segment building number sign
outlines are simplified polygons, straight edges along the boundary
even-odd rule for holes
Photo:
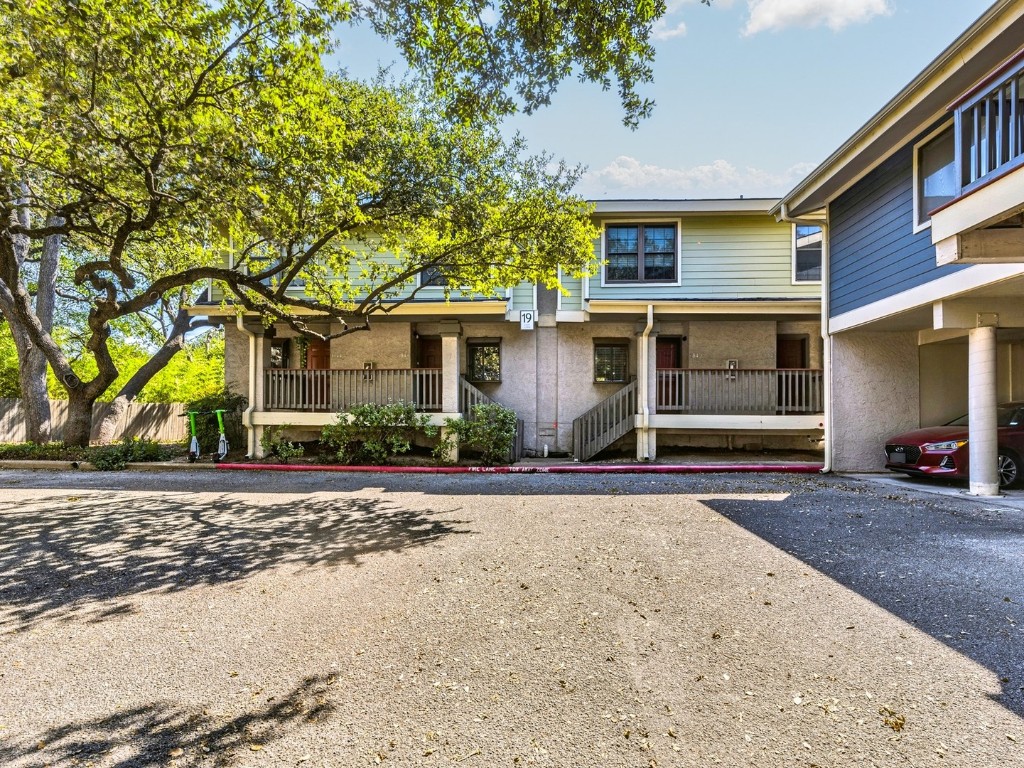
[[[535,312],[531,310],[523,310],[520,314],[520,326],[521,330],[533,330],[535,321]]]

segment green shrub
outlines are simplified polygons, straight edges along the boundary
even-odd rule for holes
[[[0,459],[7,460],[44,460],[79,461],[87,459],[89,454],[89,449],[75,446],[66,446],[61,441],[41,444],[29,443],[16,443],[0,444]]]
[[[430,437],[436,435],[437,429],[429,424],[429,417],[416,412],[413,404],[402,400],[381,405],[371,403],[352,407],[348,414],[339,414],[337,422],[323,427],[321,441],[335,450],[339,461],[349,464],[384,463],[390,458],[408,452],[412,446],[412,437],[417,430],[421,430]]]
[[[224,409],[225,432],[230,445],[238,447],[245,444],[240,415],[247,405],[247,398],[226,389],[221,392],[203,397],[185,404],[185,412],[194,411],[201,413],[196,418],[196,430],[200,446],[200,453],[212,453],[218,448],[219,432],[216,416],[212,411]],[[186,447],[191,442],[190,433],[184,440]]]
[[[291,427],[288,425],[283,425],[278,427],[268,426],[264,429],[260,442],[265,455],[276,456],[281,459],[283,463],[287,464],[290,458],[298,457],[304,455],[304,446],[285,439],[282,433]]]
[[[461,448],[467,448],[478,452],[482,463],[490,465],[509,460],[516,436],[517,418],[515,411],[496,403],[477,404],[473,407],[470,419],[447,419],[445,423],[446,433],[434,450],[434,457],[440,463],[444,463],[451,451],[456,437]]]
[[[122,470],[131,462],[143,462],[162,461],[169,457],[168,451],[158,443],[150,439],[125,437],[120,443],[97,447],[90,449],[88,458],[99,470]]]

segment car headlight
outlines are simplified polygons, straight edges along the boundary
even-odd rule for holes
[[[953,440],[948,441],[924,444],[923,449],[930,451],[950,451],[955,450],[967,444],[968,440]]]

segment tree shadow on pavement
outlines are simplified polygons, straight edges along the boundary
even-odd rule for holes
[[[62,725],[28,737],[6,739],[0,746],[0,764],[31,767],[57,765],[89,765],[99,761],[113,768],[146,768],[150,766],[224,766],[236,764],[239,757],[257,751],[289,732],[327,718],[334,710],[328,692],[334,678],[323,675],[308,677],[286,695],[269,700],[262,708],[230,718],[217,717],[204,709],[187,709],[174,704],[159,702],[119,711],[107,716]]]
[[[1013,510],[986,509],[977,503],[940,498],[926,500],[889,495],[885,497],[837,484],[831,489],[792,493],[783,501],[712,499],[706,505],[767,542],[793,556],[989,670],[1000,679],[1003,691],[995,700],[1014,713],[1024,718],[1024,570],[1019,566],[1024,556],[1024,514]]]
[[[130,596],[151,590],[173,591],[234,581],[276,566],[310,567],[355,564],[369,554],[427,546],[461,530],[464,520],[438,519],[436,511],[409,509],[379,498],[351,498],[313,494],[285,500],[278,496],[259,504],[237,494],[200,497],[184,493],[169,495],[138,493],[118,495],[82,492],[81,496],[53,491],[19,503],[0,503],[3,535],[0,539],[0,632],[26,629],[41,618],[98,621],[133,612]]]

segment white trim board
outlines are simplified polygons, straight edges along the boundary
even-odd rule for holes
[[[838,315],[828,320],[828,334],[835,334],[877,321],[945,299],[960,295],[981,287],[1004,280],[1024,275],[1024,266],[1016,264],[1003,265],[977,265],[929,282],[867,305]]]

